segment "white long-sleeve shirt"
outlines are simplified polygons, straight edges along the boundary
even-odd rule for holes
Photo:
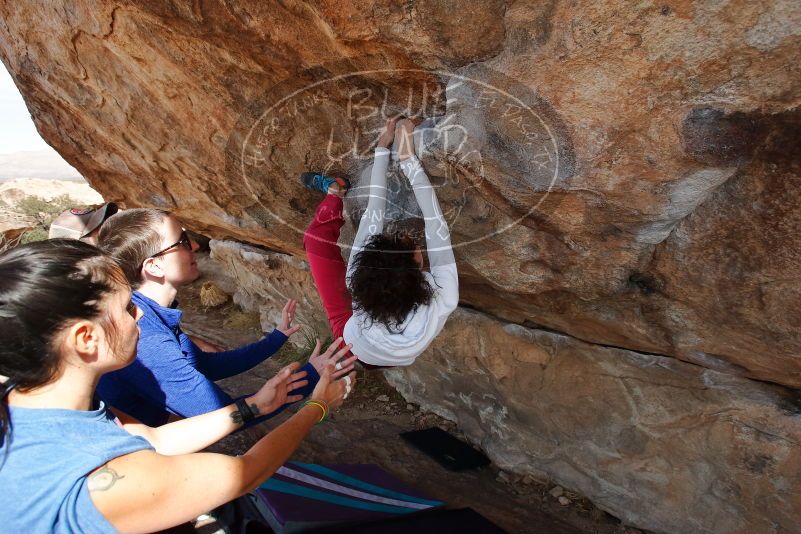
[[[400,162],[401,169],[409,180],[425,221],[426,245],[431,271],[422,273],[435,292],[430,303],[419,307],[408,315],[398,327],[390,330],[383,324],[371,321],[365,313],[354,309],[354,314],[346,323],[343,336],[346,343],[353,344],[352,352],[362,361],[369,364],[383,366],[408,366],[427,348],[442,329],[448,317],[458,305],[459,296],[457,268],[451,245],[449,229],[441,211],[435,192],[418,159],[413,157]],[[391,154],[386,148],[377,148],[375,154],[370,185],[368,204],[357,231],[346,274],[351,277],[354,258],[363,248],[370,236],[380,234],[383,230],[386,207],[387,170]]]

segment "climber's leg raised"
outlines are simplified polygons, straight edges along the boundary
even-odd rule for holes
[[[338,242],[341,228],[344,223],[342,197],[348,186],[347,180],[314,173],[304,173],[300,179],[306,187],[325,193],[325,197],[316,210],[314,218],[304,233],[303,245],[306,251],[313,279],[324,308],[334,338],[341,337],[346,323],[352,314],[352,300],[346,285],[346,265],[342,258]]]

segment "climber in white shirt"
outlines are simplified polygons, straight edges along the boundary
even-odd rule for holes
[[[426,247],[430,271],[424,271],[423,253],[412,238],[400,233],[385,233],[387,171],[396,130],[396,119],[389,119],[377,144],[369,189],[369,199],[355,238],[349,262],[346,268],[337,243],[344,219],[342,215],[342,199],[348,187],[347,180],[306,172],[302,178],[307,187],[327,192],[303,238],[314,280],[327,314],[333,335],[352,345],[351,351],[367,368],[411,365],[442,330],[448,317],[458,305],[458,275],[448,227],[438,203],[434,189],[415,154],[413,136],[414,124],[409,118],[397,122],[399,140],[397,154],[403,173],[409,180],[425,221]]]

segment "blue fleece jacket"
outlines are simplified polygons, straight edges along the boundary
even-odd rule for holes
[[[138,323],[141,332],[137,347],[137,359],[127,367],[104,375],[96,389],[105,402],[150,426],[158,426],[166,423],[170,413],[185,417],[189,417],[209,412],[226,406],[235,401],[213,381],[234,376],[250,369],[274,354],[288,338],[277,330],[255,343],[224,352],[205,352],[195,345],[180,328],[182,312],[175,308],[166,308],[138,292],[133,292],[132,299],[144,314]],[[306,396],[311,392],[319,379],[319,375],[310,363],[301,368],[307,372],[308,386],[292,393]]]

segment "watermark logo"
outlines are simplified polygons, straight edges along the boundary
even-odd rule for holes
[[[261,216],[302,235],[312,216],[310,203],[321,198],[301,191],[297,176],[301,170],[348,178],[351,186],[345,198],[345,216],[358,226],[369,199],[374,152],[388,118],[401,115],[421,120],[414,131],[414,150],[433,186],[456,249],[492,239],[515,226],[546,217],[556,204],[547,200],[553,189],[563,188],[574,172],[573,150],[565,127],[553,108],[533,90],[483,66],[451,71],[412,69],[350,69],[342,63],[311,69],[268,90],[242,117],[228,144],[229,165],[261,208]],[[384,229],[422,230],[422,215],[410,184],[397,162],[398,139],[393,144],[381,215]]]

